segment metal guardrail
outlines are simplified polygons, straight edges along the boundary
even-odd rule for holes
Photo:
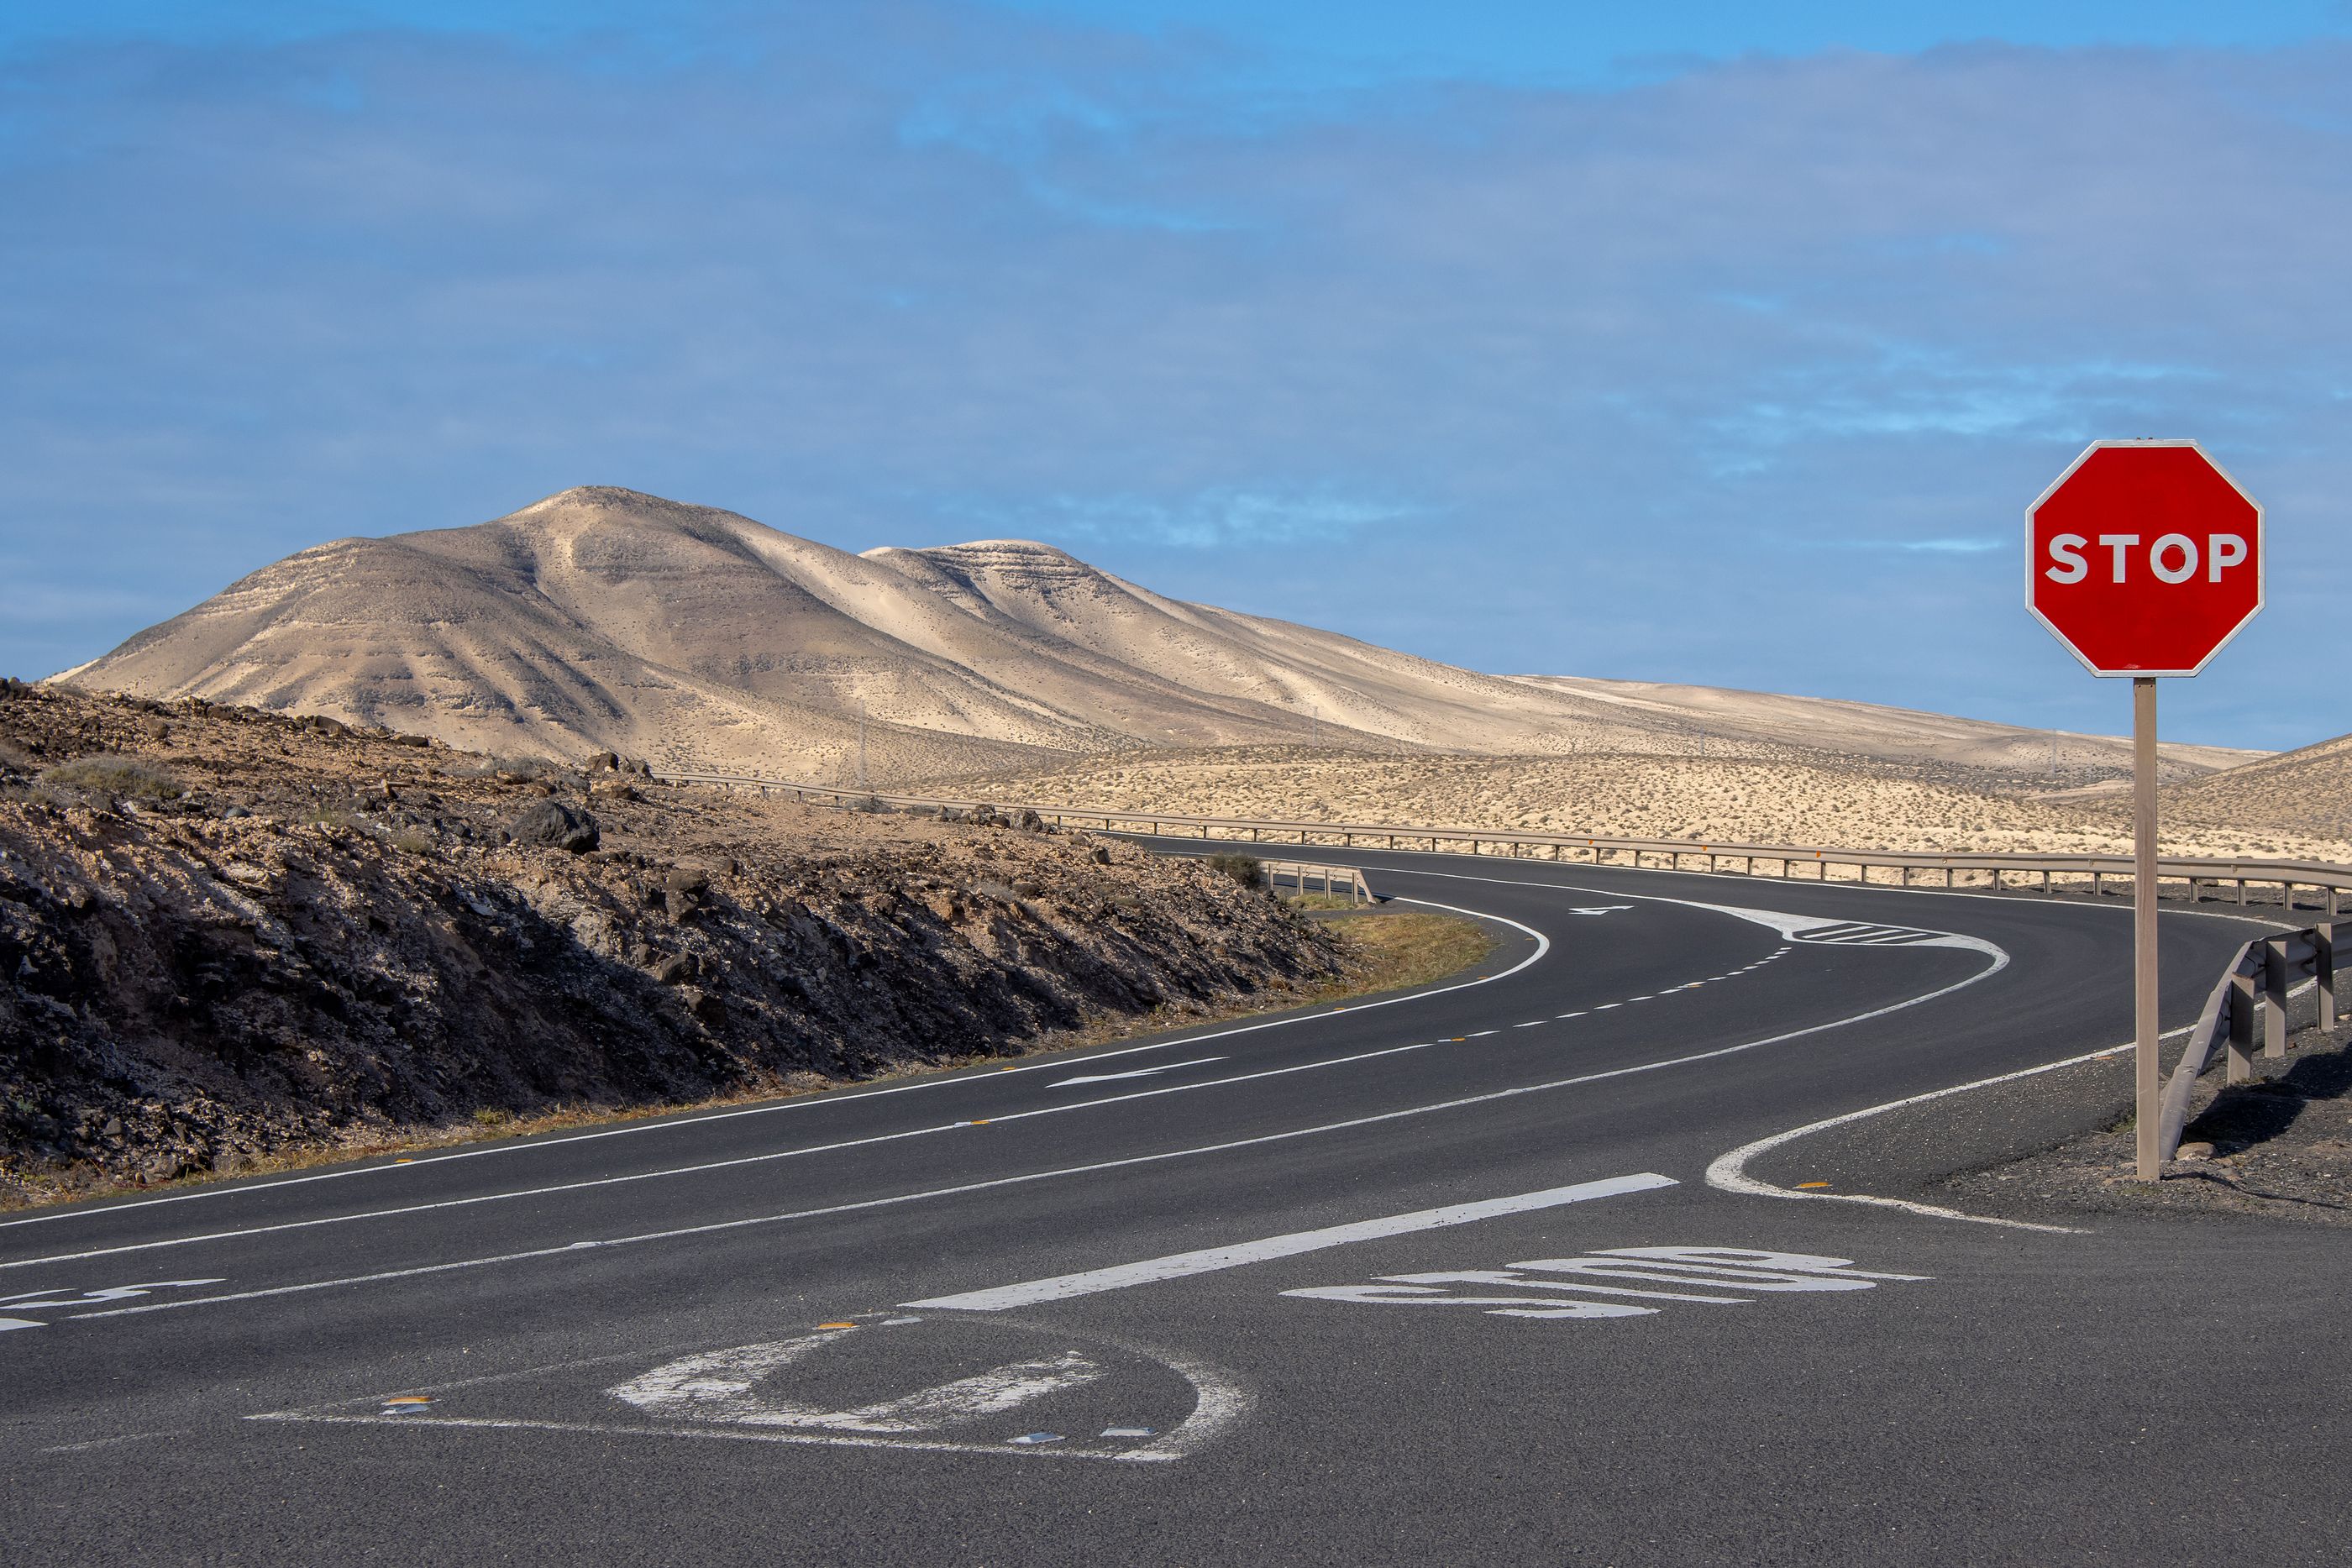
[[[2158,1159],[2168,1160],[2176,1155],[2197,1082],[2208,1068],[2217,1047],[2226,1050],[2225,1084],[2243,1082],[2252,1076],[2253,1044],[2258,1024],[2264,1059],[2285,1056],[2289,997],[2303,978],[2312,980],[2316,993],[2318,1028],[2332,1030],[2336,1021],[2334,923],[2324,923],[2312,927],[2253,938],[2242,946],[2215,986],[2163,1091],[2158,1125]]]
[[[1317,890],[1328,895],[1347,893],[1352,905],[1380,902],[1360,868],[1339,867],[1319,862],[1271,860],[1261,860],[1260,864],[1271,882],[1290,880],[1301,894]],[[1320,882],[1319,889],[1310,884]]]
[[[2131,855],[1870,851],[1830,847],[1718,843],[1488,829],[1264,821],[1118,809],[893,795],[744,775],[666,771],[657,777],[679,782],[711,784],[847,806],[870,800],[896,807],[1034,812],[1055,824],[1171,837],[1232,837],[1235,841],[1358,846],[1634,865],[1664,862],[1664,869],[1682,870],[1686,860],[1701,862],[1706,870],[1759,876],[1759,864],[1775,866],[1780,878],[1797,877],[1805,867],[1824,882],[1833,868],[1851,869],[1854,880],[1869,883],[1874,870],[1893,873],[1876,885],[1914,886],[1918,877],[1929,886],[1960,887],[1959,878],[1988,877],[1979,884],[1998,893],[2020,884],[2053,893],[2059,878],[2102,896],[2112,880],[2127,888],[2134,866]],[[2167,882],[2186,885],[2190,900],[2201,900],[2207,888],[2234,886],[2238,904],[2246,904],[2249,886],[2279,886],[2283,906],[2294,910],[2299,889],[2325,896],[2325,912],[2333,918],[2352,885],[2352,867],[2324,862],[2239,858],[2164,857],[2158,862],[2158,894]]]

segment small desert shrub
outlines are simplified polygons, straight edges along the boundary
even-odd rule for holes
[[[436,847],[435,839],[429,834],[416,828],[407,827],[394,831],[386,841],[393,849],[405,853],[421,854],[428,852]]]
[[[139,800],[164,800],[176,799],[185,792],[178,781],[161,769],[134,758],[102,755],[77,758],[50,767],[40,775],[40,782],[48,788]]]
[[[485,1107],[475,1110],[471,1118],[478,1126],[492,1127],[505,1124],[509,1119],[509,1113],[502,1109]]]
[[[1208,856],[1207,865],[1213,871],[1230,879],[1244,888],[1255,889],[1266,887],[1268,880],[1262,862],[1256,857],[1240,853],[1225,852]]]

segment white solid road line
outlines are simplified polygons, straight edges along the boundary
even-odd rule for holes
[[[76,1319],[139,1315],[219,1302],[257,1300],[346,1285],[371,1283],[503,1263],[558,1257],[572,1251],[682,1238],[963,1195],[1067,1176],[1084,1175],[1255,1146],[1373,1125],[1716,1060],[1879,1018],[1946,997],[1997,973],[2001,966],[1992,965],[1972,976],[1933,991],[1844,1018],[1769,1037],[1652,1062],[1636,1064],[1228,1142],[996,1178],[914,1193],[566,1245],[210,1297],[190,1298],[76,1315]]]
[[[1342,1004],[1325,1009],[1076,1056],[1054,1056],[981,1072],[923,1079],[882,1089],[814,1095],[726,1111],[655,1121],[405,1160],[402,1163],[350,1167],[278,1180],[205,1188],[135,1201],[76,1207],[0,1221],[2,1229],[200,1200],[244,1196],[319,1182],[394,1172],[404,1173],[451,1161],[520,1154],[591,1141],[639,1134],[740,1118],[823,1108],[865,1099],[1001,1081],[1007,1074],[1066,1070],[1130,1054],[1177,1048],[1326,1019],[1339,1011],[1360,1012],[1414,1002],[1507,979],[1542,960],[1550,951],[1549,938],[1532,927],[1507,917],[1428,900],[1405,897],[1395,900],[1514,927],[1534,939],[1536,949],[1517,963],[1492,975],[1365,1002]]]
[[[414,1158],[401,1164],[352,1167],[261,1183],[246,1183],[122,1203],[80,1207],[0,1221],[0,1229],[196,1200],[241,1196],[329,1180],[412,1170],[450,1161],[528,1153],[572,1144],[651,1133],[745,1117],[816,1109],[866,1099],[1000,1081],[1006,1075],[1071,1068],[1138,1053],[1196,1044],[1326,1019],[1339,1012],[1360,1012],[1418,1001],[1507,979],[1545,958],[1551,947],[1548,937],[1535,928],[1505,916],[1424,899],[1400,897],[1393,900],[1511,926],[1535,940],[1536,950],[1507,968],[1490,975],[1370,1001],[1340,1004],[1324,1009],[1108,1050],[1003,1065],[992,1071],[963,1072],[871,1090],[812,1095],[762,1104]]]
[[[1783,1188],[1746,1175],[1745,1165],[1761,1154],[1815,1133],[1969,1091],[2012,1082],[2113,1056],[2135,1049],[2126,1043],[2030,1068],[1904,1098],[1812,1123],[1739,1146],[1717,1157],[1706,1169],[1706,1184],[1722,1191],[1783,1198],[1843,1202],[1891,1208],[1926,1218],[1958,1220],[2000,1228],[2060,1234],[2083,1234],[2079,1228],[1976,1215],[1938,1206],[1873,1195]],[[2160,1034],[2159,1039],[2171,1039],[2188,1033],[2191,1026],[2184,1026]]]
[[[1341,1065],[1425,1049],[1434,1042],[1423,1042],[1186,1084],[1171,1085],[1013,1113],[978,1121],[963,1120],[722,1160],[394,1207],[10,1260],[0,1263],[0,1270],[16,1269],[308,1229],[366,1220],[388,1218],[762,1165],[796,1157],[866,1147],[986,1125],[992,1125]]]
[[[1183,1454],[1144,1448],[1123,1450],[1103,1448],[1045,1447],[1014,1448],[1003,1444],[841,1434],[671,1426],[642,1426],[539,1419],[446,1416],[404,1417],[376,1415],[272,1413],[246,1416],[250,1421],[333,1425],[582,1433],[605,1437],[751,1442],[794,1446],[838,1447],[968,1454],[1013,1454],[1046,1458],[1124,1462],[1164,1462],[1183,1458]]]
[[[1455,1205],[1160,1257],[1132,1263],[986,1290],[901,1303],[907,1309],[998,1312],[1234,1268],[1357,1242],[1413,1233],[1628,1193],[1678,1185],[1672,1178],[1652,1172],[1582,1183],[1496,1199]]]

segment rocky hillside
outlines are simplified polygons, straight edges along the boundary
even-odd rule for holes
[[[209,705],[105,699],[0,683],[0,1197],[28,1196],[98,1176],[155,1180],[194,1170],[233,1170],[282,1152],[567,1106],[631,1106],[866,1078],[903,1067],[1007,1052],[1047,1031],[1159,1009],[1194,1010],[1328,980],[1339,966],[1329,941],[1266,898],[1189,862],[1150,861],[1130,846],[1007,823],[857,815],[660,786],[614,757],[582,771],[505,764],[391,735]]]

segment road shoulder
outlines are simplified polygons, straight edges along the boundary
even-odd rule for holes
[[[2180,1158],[2171,1163],[2161,1184],[2143,1184],[2133,1177],[2132,1071],[2127,1051],[1947,1094],[1828,1127],[1764,1151],[1748,1163],[1745,1175],[1777,1187],[1827,1197],[1873,1196],[2005,1220],[2059,1225],[2094,1224],[2098,1217],[2233,1217],[2305,1223],[2352,1223],[2352,1030],[2301,1035],[2286,1059],[2260,1064],[2256,1081],[2224,1090],[2215,1071],[2200,1084]]]

